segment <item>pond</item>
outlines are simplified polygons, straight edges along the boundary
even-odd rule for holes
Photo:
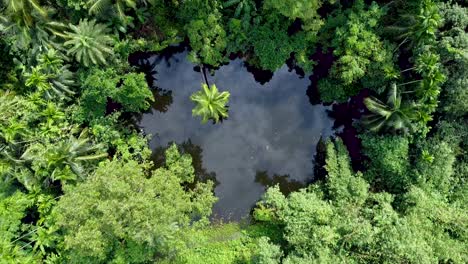
[[[321,137],[326,138],[334,134],[333,121],[329,114],[332,106],[312,105],[306,93],[311,81],[307,78],[303,78],[285,65],[271,76],[257,72],[246,66],[241,59],[235,59],[214,71],[213,75],[207,74],[208,82],[217,86],[220,91],[229,91],[231,95],[229,102],[229,118],[218,124],[201,124],[201,118],[192,116],[193,102],[189,99],[190,95],[200,89],[203,81],[203,76],[198,67],[186,59],[187,52],[182,50],[168,55],[157,55],[141,59],[134,59],[133,63],[145,66],[146,70],[152,74],[151,79],[155,102],[151,111],[142,115],[139,124],[145,133],[153,136],[149,146],[154,150],[154,160],[161,162],[163,150],[174,141],[186,152],[192,154],[198,178],[216,180],[215,194],[219,199],[213,210],[215,218],[237,220],[246,216],[268,186],[280,182],[285,192],[297,189],[314,178],[314,158],[317,144]]]

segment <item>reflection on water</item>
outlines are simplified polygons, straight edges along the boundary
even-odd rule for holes
[[[210,84],[215,83],[220,91],[228,90],[231,94],[229,105],[229,118],[220,124],[201,124],[199,118],[193,117],[191,112],[194,105],[189,98],[191,94],[200,89],[202,80],[200,72],[194,71],[195,65],[186,60],[186,51],[165,58],[154,56],[147,61],[147,67],[153,74],[154,87],[170,92],[167,98],[158,94],[154,108],[151,112],[143,115],[139,124],[146,133],[154,135],[150,145],[155,151],[156,156],[171,142],[176,142],[188,153],[192,154],[199,178],[204,179],[216,177],[218,184],[215,190],[219,200],[214,209],[215,216],[225,218],[238,219],[248,214],[251,207],[260,197],[266,186],[277,182],[287,192],[314,178],[314,165],[313,161],[317,144],[321,136],[326,138],[332,134],[333,121],[327,114],[328,107],[310,104],[306,92],[310,81],[306,78],[301,78],[291,71],[285,66],[272,75],[257,77],[264,85],[256,81],[251,68],[247,69],[239,58],[215,71],[214,76],[208,76]]]
[[[285,196],[292,192],[302,188],[306,187],[306,182],[304,182],[293,179],[290,178],[290,175],[279,175],[275,174],[270,177],[267,171],[258,171],[255,176],[255,182],[260,184],[266,188],[271,187],[278,185],[281,191]]]

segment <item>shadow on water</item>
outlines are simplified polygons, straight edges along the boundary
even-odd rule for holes
[[[212,181],[216,187],[219,183],[216,178],[216,172],[208,172],[203,166],[203,151],[201,147],[192,143],[190,139],[188,140],[178,144],[179,149],[182,154],[187,154],[191,155],[192,159],[192,166],[194,167],[195,175],[195,179],[194,184],[189,184],[188,187],[194,189],[196,182],[205,182]],[[154,148],[151,158],[153,161],[156,168],[164,166],[165,162],[165,156],[164,154],[168,147],[175,142],[171,142],[166,146],[162,146]]]
[[[281,175],[275,174],[270,177],[267,171],[257,171],[255,177],[255,182],[260,184],[265,187],[265,191],[268,187],[272,187],[278,185],[280,190],[283,194],[287,195],[302,188],[306,187],[307,183],[295,180],[290,178],[290,175],[286,174],[287,175]]]
[[[200,124],[200,118],[192,116],[193,102],[189,100],[190,95],[200,89],[203,78],[196,66],[186,59],[187,51],[172,52],[171,55],[151,56],[136,55],[128,60],[134,65],[141,65],[143,71],[151,75],[150,83],[156,99],[152,110],[142,115],[139,124],[146,134],[154,135],[149,145],[153,150],[153,158],[156,165],[164,164],[164,151],[171,142],[177,143],[184,152],[192,155],[197,181],[215,180],[216,184],[215,192],[219,200],[213,208],[215,218],[237,220],[247,215],[254,204],[260,198],[266,187],[278,184],[283,192],[288,193],[304,186],[314,180],[314,174],[323,173],[321,167],[324,161],[323,146],[317,146],[321,138],[326,139],[334,134],[334,120],[328,113],[333,107],[318,104],[310,105],[308,87],[310,83],[309,78],[303,78],[285,65],[274,73],[256,69],[247,65],[240,59],[235,59],[215,70],[211,70],[212,75],[207,74],[210,84],[215,83],[220,91],[229,91],[231,95],[229,103],[229,118],[222,123],[216,124]],[[322,151],[316,152],[317,148]]]
[[[313,74],[309,78],[311,82],[307,90],[307,95],[311,104],[314,105],[320,104],[321,102],[319,98],[319,93],[317,85],[319,80],[326,77],[333,64],[335,58],[334,58],[332,50],[328,50],[325,52],[320,48],[318,48],[316,53],[312,55],[311,59],[317,63],[314,67]]]
[[[333,127],[337,132],[336,135],[342,138],[343,142],[346,146],[350,156],[353,168],[356,171],[364,171],[363,162],[363,156],[361,152],[361,141],[358,137],[358,131],[355,125],[355,121],[359,119],[364,115],[368,113],[364,104],[364,99],[369,96],[369,89],[364,89],[357,95],[350,98],[347,103],[335,104],[332,107],[332,111],[329,111],[329,115],[335,120]]]

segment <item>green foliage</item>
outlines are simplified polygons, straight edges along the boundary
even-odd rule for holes
[[[258,245],[259,249],[256,254],[252,258],[253,263],[264,264],[277,264],[281,263],[280,260],[283,254],[279,246],[270,243],[269,238],[267,237],[261,237],[258,242]]]
[[[29,28],[34,24],[34,20],[38,17],[46,17],[47,13],[46,9],[40,5],[38,1],[34,0],[3,0],[3,3],[6,8],[5,12],[12,21],[13,22],[21,27]]]
[[[396,84],[392,84],[388,96],[386,104],[374,97],[365,98],[364,103],[372,114],[365,117],[363,123],[372,131],[386,130],[395,131],[400,131],[404,133],[408,133],[415,130],[412,122],[416,120],[418,116],[418,106],[415,104],[410,104],[402,100],[401,94],[399,92]]]
[[[207,84],[202,84],[202,89],[192,94],[190,98],[196,105],[192,112],[193,116],[202,116],[202,123],[206,123],[210,118],[216,123],[223,119],[228,118],[228,111],[226,106],[227,102],[228,104],[230,93],[225,91],[220,93],[214,83],[210,88]]]
[[[187,34],[190,41],[191,48],[193,49],[189,56],[190,60],[197,63],[199,62],[210,65],[216,66],[225,61],[223,53],[226,47],[226,33],[220,24],[219,17],[213,14],[209,14],[206,18],[191,21],[186,28]]]
[[[209,225],[211,226],[198,230],[193,230],[187,235],[186,246],[177,256],[176,259],[161,263],[184,263],[191,264],[214,263],[256,263],[250,261],[252,254],[256,249],[256,244],[254,239],[252,238],[242,230],[241,225],[233,222],[234,223],[224,223]]]
[[[123,110],[129,112],[135,112],[148,109],[153,96],[145,79],[144,74],[130,73],[122,74],[121,71],[111,68],[104,70],[93,68],[83,76],[83,89],[81,100],[81,108],[84,119],[90,120],[104,116],[106,112],[106,106],[109,98],[123,106]]]
[[[268,0],[264,2],[263,8],[268,11],[272,9],[291,20],[300,19],[304,22],[302,27],[305,31],[309,31],[310,33],[315,34],[321,27],[323,23],[319,14],[318,15],[318,10],[321,6],[323,1],[317,0],[301,0],[297,1],[291,0]]]
[[[247,23],[251,21],[252,16],[256,11],[256,5],[254,1],[250,0],[228,0],[222,5],[225,9],[230,7],[234,8],[235,6],[233,17],[236,19],[240,19],[245,22]]]
[[[399,212],[393,207],[394,196],[384,192],[375,192],[374,188],[369,189],[369,184],[362,178],[360,173],[351,172],[346,150],[340,140],[335,143],[328,142],[326,166],[328,176],[325,182],[291,194],[286,198],[276,187],[268,190],[260,204],[271,209],[277,224],[284,226],[283,236],[287,244],[288,252],[282,263],[391,263],[420,263],[443,262],[463,263],[466,258],[464,242],[466,238],[466,224],[462,224],[468,216],[459,202],[448,203],[438,191],[437,187],[424,184],[423,187],[411,186],[407,192],[398,193],[396,199],[403,201],[403,212]],[[379,165],[370,164],[374,167],[379,166],[383,169],[388,166],[387,171],[398,172],[402,165],[391,165],[392,157],[386,155],[377,161]],[[388,148],[386,138],[373,139],[373,145],[383,140]],[[373,186],[376,179],[370,179]],[[390,180],[384,177],[382,181]],[[376,148],[374,152],[378,156]],[[391,159],[387,163],[386,158]]]
[[[188,1],[176,2],[175,5],[178,8],[176,14],[183,24],[189,24],[191,20],[204,19],[211,14],[218,16],[219,14],[219,10],[222,6],[221,2],[216,0],[190,0]]]
[[[440,3],[441,11],[444,21],[443,30],[439,33],[438,46],[437,50],[443,59],[445,68],[447,72],[447,82],[443,85],[442,94],[443,100],[441,100],[442,109],[446,113],[455,116],[462,116],[467,113],[468,105],[468,89],[466,89],[468,82],[468,34],[465,30],[468,24],[467,8],[454,3]]]
[[[42,52],[50,48],[60,48],[56,37],[61,35],[65,26],[61,23],[51,20],[50,16],[54,13],[54,9],[48,6],[42,5],[39,1],[33,0],[4,0],[5,8],[0,15],[0,30],[3,36],[10,45],[11,51],[18,52],[33,53]],[[29,58],[22,57],[17,59],[24,60]]]
[[[467,114],[468,110],[468,89],[465,88],[468,87],[468,74],[459,74],[462,72],[455,72],[448,80],[444,87],[444,100],[442,100],[443,104],[443,109],[445,113],[451,114],[455,116],[463,116]]]
[[[38,261],[38,258],[32,254],[29,254],[30,247],[27,242],[27,237],[30,232],[30,226],[23,224],[21,220],[26,216],[26,210],[32,206],[32,200],[24,193],[18,191],[10,195],[0,195],[0,206],[0,262],[5,263],[34,263]]]
[[[350,203],[358,205],[362,205],[367,197],[368,193],[369,184],[361,178],[361,174],[357,172],[356,178],[350,165],[350,160],[346,148],[339,139],[336,144],[327,143],[326,148],[326,163],[325,168],[328,174],[326,185],[328,192],[325,194],[336,203]]]
[[[360,136],[362,140],[363,152],[370,160],[365,177],[371,182],[373,182],[379,190],[383,190],[394,193],[400,192],[408,187],[414,180],[408,171],[410,166],[408,158],[409,154],[409,142],[407,138],[400,136],[389,136],[391,135],[381,136],[365,134]]]
[[[110,46],[113,43],[113,39],[108,34],[108,29],[105,25],[96,23],[96,21],[94,20],[89,21],[86,19],[80,21],[78,25],[69,25],[71,31],[65,33],[67,41],[63,45],[68,48],[67,55],[73,55],[77,61],[84,64],[85,66],[89,66],[92,64],[107,64],[112,60],[113,52]]]
[[[134,28],[136,23],[134,22],[144,22],[149,15],[147,8],[149,4],[152,4],[157,1],[137,0],[86,0],[86,3],[81,5],[88,9],[89,14],[97,17],[103,20],[107,20],[119,31],[123,33],[127,33],[128,28]]]
[[[385,14],[384,9],[380,8],[374,1],[368,8],[362,1],[357,1],[352,7],[342,12],[338,12],[329,18],[323,29],[325,38],[322,41],[325,47],[333,47],[333,54],[338,58],[333,64],[328,78],[319,82],[319,90],[323,101],[330,102],[334,100],[342,101],[346,100],[349,96],[357,94],[363,87],[378,90],[385,86],[387,81],[395,79],[398,75],[393,64],[393,56],[391,50],[391,46],[381,41],[376,32],[380,18]]]
[[[409,9],[414,12],[408,13],[403,13],[398,21],[397,25],[389,26],[387,29],[392,32],[397,32],[397,39],[404,39],[400,45],[410,40],[411,46],[416,47],[428,44],[433,44],[439,26],[441,25],[442,21],[436,1],[430,0],[421,0],[414,2],[419,4],[419,5],[415,14],[413,9]]]
[[[464,1],[388,1],[380,6],[367,1],[271,0],[184,0],[64,0],[50,1],[28,0],[3,0],[0,4],[0,114],[0,263],[298,263],[467,263],[468,225],[467,178],[468,173],[467,84],[468,15]],[[156,169],[151,161],[148,139],[122,112],[138,113],[149,108],[152,96],[143,74],[134,73],[125,60],[135,51],[158,52],[185,39],[189,40],[190,60],[219,67],[232,52],[254,67],[275,71],[292,57],[292,64],[310,73],[315,62],[309,60],[317,48],[333,51],[336,59],[327,77],[318,81],[322,101],[344,101],[366,87],[376,96],[364,100],[372,114],[363,120],[374,133],[361,133],[364,172],[353,172],[346,148],[339,138],[326,144],[325,178],[287,196],[276,187],[268,190],[253,212],[250,223],[207,224],[214,201],[213,183],[196,183],[190,155],[180,155],[175,145],[166,151],[166,164]],[[227,117],[228,93],[206,85],[190,97],[196,104],[193,114],[215,122]],[[400,65],[411,64],[408,69],[397,70],[396,59]],[[388,86],[391,91],[387,98],[383,93]],[[437,110],[436,121],[429,123]]]
[[[74,74],[69,69],[69,65],[64,65],[64,61],[56,51],[51,48],[47,53],[41,54],[38,59],[38,66],[32,68],[30,72],[24,72],[25,84],[26,86],[36,88],[39,92],[43,94],[46,99],[65,99],[75,94],[71,87],[75,85]]]
[[[70,137],[69,139],[60,141],[53,144],[45,144],[36,143],[29,146],[25,151],[20,158],[26,162],[30,163],[37,175],[49,176],[53,181],[58,180],[65,182],[68,180],[76,180],[76,176],[83,178],[86,177],[85,164],[107,157],[108,153],[102,152],[102,146],[91,143],[89,138],[87,138],[86,131],[83,131],[78,138]]]
[[[281,67],[290,56],[293,50],[290,39],[287,34],[285,24],[281,24],[278,22],[274,22],[270,23],[260,24],[254,27],[250,36],[255,56],[254,64],[257,64],[260,68],[272,71],[274,71]]]
[[[141,263],[155,260],[156,256],[168,256],[184,246],[184,235],[191,227],[204,222],[211,213],[211,207],[215,200],[211,192],[212,183],[205,184],[199,183],[195,189],[186,191],[182,184],[193,181],[193,170],[190,156],[180,155],[175,144],[165,152],[169,162],[164,167],[151,172],[151,177],[147,177],[145,172],[135,161],[121,162],[116,160],[103,163],[87,181],[74,186],[66,186],[64,196],[59,200],[56,209],[57,224],[64,233],[63,252],[65,259],[74,263]]]

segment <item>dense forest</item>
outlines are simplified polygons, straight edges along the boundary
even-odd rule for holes
[[[0,10],[0,263],[300,263],[468,263],[468,251],[468,1],[464,0],[354,0],[1,0]],[[212,209],[217,200],[213,181],[196,177],[191,155],[175,144],[166,149],[164,162],[157,164],[151,159],[150,139],[133,120],[150,108],[154,100],[148,81],[148,72],[128,62],[132,54],[146,52],[156,54],[176,45],[185,45],[189,50],[188,59],[208,73],[226,64],[234,57],[242,59],[250,67],[274,73],[286,63],[305,76],[321,76],[315,80],[317,99],[326,104],[351,104],[354,97],[364,95],[362,113],[352,122],[362,159],[352,159],[347,142],[338,135],[321,140],[317,148],[315,180],[303,188],[286,194],[276,185],[268,189],[244,221],[226,221],[212,217]],[[196,83],[198,91],[192,94],[194,118],[204,123],[229,122],[229,87]],[[333,59],[328,70],[314,60],[318,54],[329,54]]]

